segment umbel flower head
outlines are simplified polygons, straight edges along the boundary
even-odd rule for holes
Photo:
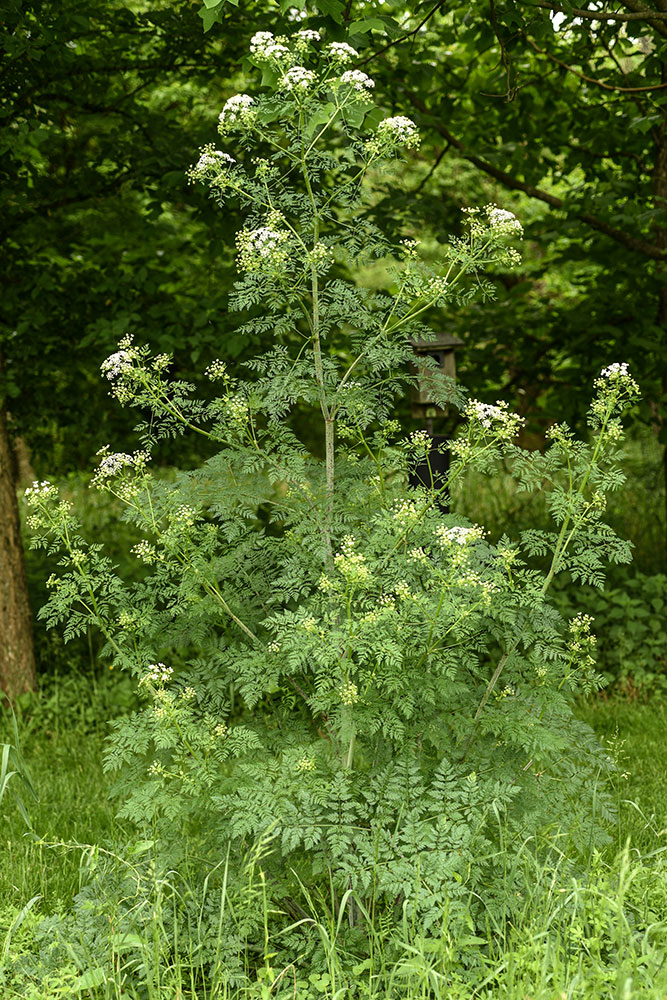
[[[238,250],[237,260],[240,269],[246,271],[255,271],[261,269],[283,270],[288,258],[288,232],[267,226],[263,226],[252,230],[241,230],[237,235],[236,239]]]
[[[229,154],[216,148],[210,143],[200,149],[200,156],[197,162],[187,172],[188,181],[192,183],[198,181],[214,180],[227,170],[235,165],[237,161]]]
[[[218,131],[222,136],[234,130],[249,128],[253,125],[256,117],[256,110],[254,97],[243,93],[230,97],[226,102],[219,116]]]

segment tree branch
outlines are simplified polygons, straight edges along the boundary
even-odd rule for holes
[[[660,33],[667,35],[667,13],[656,11],[632,0],[623,0],[625,6],[631,10],[627,13],[619,12],[595,11],[565,7],[547,0],[534,0],[527,6],[533,6],[559,13],[563,13],[576,18],[599,21],[616,21],[623,22],[646,21]]]
[[[587,82],[602,88],[608,91],[626,93],[640,93],[650,91],[665,89],[666,85],[663,83],[639,87],[627,87],[611,85],[590,77],[574,68],[550,53],[544,49],[540,48],[527,34],[524,34],[525,39],[534,51],[545,56],[551,61],[562,67],[566,70]]]
[[[511,189],[518,190],[559,210],[568,211],[568,206],[564,199],[513,177],[509,174],[473,153],[461,140],[457,138],[441,123],[434,121],[433,126],[466,160]],[[656,260],[664,260],[667,253],[657,245],[618,229],[593,214],[575,210],[570,213],[585,222],[592,228],[606,235],[635,252]],[[405,90],[406,95],[414,106],[423,113],[432,117],[432,113],[415,94]]]
[[[435,5],[414,29],[398,37],[356,64],[357,68],[365,65],[377,56],[382,54],[394,46],[399,44],[404,41],[415,36],[424,25],[443,7],[446,0],[439,0]]]

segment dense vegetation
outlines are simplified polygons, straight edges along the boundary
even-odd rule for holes
[[[666,137],[663,5],[468,4],[208,2],[203,6],[78,0],[40,6],[14,0],[5,39],[5,313],[0,334],[3,606],[0,681],[5,692],[0,797],[9,827],[0,875],[6,887],[0,967],[4,995],[19,998],[400,997],[663,998],[667,985],[662,942],[667,922],[663,793],[658,781],[667,657],[664,462]],[[424,346],[440,330],[461,337],[456,384],[451,363]],[[34,476],[21,517],[14,497]],[[24,570],[21,535],[33,545]]]

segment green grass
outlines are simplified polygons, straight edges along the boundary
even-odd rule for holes
[[[598,699],[581,708],[578,714],[606,741],[616,747],[620,768],[615,783],[618,798],[619,818],[616,846],[619,850],[629,837],[632,846],[643,855],[667,846],[667,783],[665,779],[667,760],[667,706],[659,696],[647,703],[643,703],[614,699],[607,700]]]
[[[581,707],[579,714],[613,745],[622,765],[616,781],[620,817],[615,839],[605,855],[594,859],[592,875],[584,882],[535,868],[535,894],[523,902],[523,915],[513,926],[488,924],[486,945],[474,970],[463,967],[458,956],[459,944],[443,932],[442,938],[423,940],[414,925],[399,929],[400,949],[387,956],[378,941],[374,970],[360,963],[354,988],[350,987],[350,958],[338,943],[336,921],[314,906],[308,927],[321,943],[322,962],[317,969],[273,967],[270,957],[242,991],[222,985],[215,991],[191,983],[187,968],[165,959],[165,951],[146,936],[144,962],[156,971],[153,987],[133,988],[133,971],[123,954],[109,953],[109,967],[116,969],[115,977],[93,991],[81,988],[80,973],[72,966],[56,970],[17,993],[7,981],[2,1000],[145,1000],[247,1000],[335,998],[471,1000],[663,1000],[667,995],[667,866],[663,860],[667,839],[667,791],[663,777],[667,746],[666,710],[664,704],[598,700]],[[110,678],[96,692],[76,681],[52,682],[42,699],[27,699],[19,721],[22,748],[39,800],[28,804],[34,828],[46,843],[127,844],[131,832],[115,821],[101,762],[105,724],[101,720],[115,691]],[[4,834],[0,848],[0,944],[27,903],[40,896],[12,931],[12,949],[30,948],[35,924],[45,913],[67,913],[82,881],[82,849],[50,846],[25,836],[25,826],[14,805],[10,783],[0,804]],[[12,739],[10,715],[3,713],[1,739]],[[161,886],[161,906],[169,908],[169,887]],[[155,932],[169,935],[162,922]],[[276,949],[269,941],[266,955]]]

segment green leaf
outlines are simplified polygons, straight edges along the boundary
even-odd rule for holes
[[[225,0],[203,0],[204,4],[206,8],[211,9],[216,8],[224,4]]]
[[[79,990],[95,988],[102,985],[106,982],[106,974],[103,968],[98,967],[84,973],[78,980],[76,986]]]
[[[386,27],[383,21],[376,17],[372,17],[350,23],[349,28],[349,34],[365,34],[373,30],[381,31],[384,32]]]
[[[329,16],[338,23],[342,24],[343,21],[344,5],[340,0],[317,0],[317,8],[324,14]]]
[[[199,15],[202,20],[205,33],[209,31],[215,23],[221,23],[221,12],[218,8],[210,9],[203,8],[203,9],[199,11]]]

